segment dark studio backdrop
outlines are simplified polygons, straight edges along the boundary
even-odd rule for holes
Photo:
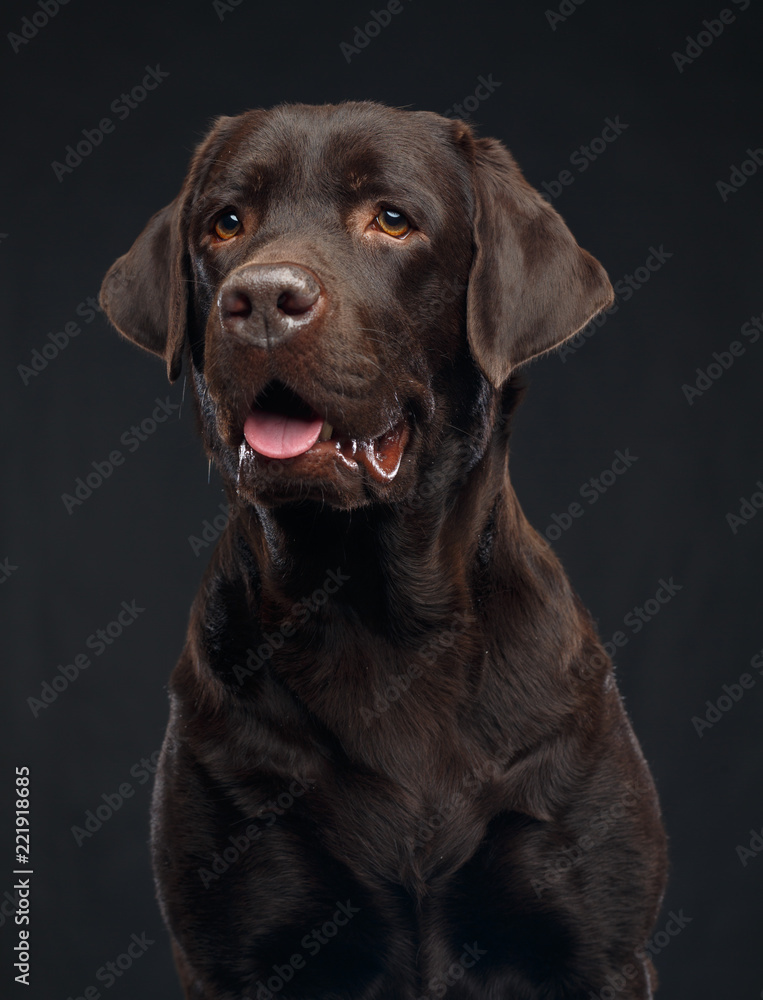
[[[461,115],[509,145],[529,179],[560,211],[580,243],[604,263],[618,291],[617,309],[558,353],[529,366],[530,390],[514,427],[511,469],[515,487],[530,521],[551,540],[613,654],[626,704],[657,782],[671,845],[671,878],[652,947],[665,1000],[755,1000],[763,995],[761,948],[763,628],[760,609],[763,467],[761,452],[763,131],[760,113],[760,14],[757,0],[662,5],[654,3],[446,4],[414,0],[320,4],[91,2],[13,1],[2,12],[3,194],[0,216],[4,473],[0,600],[5,615],[0,786],[0,996],[39,998],[180,998],[154,894],[147,847],[151,774],[167,718],[166,682],[183,642],[189,607],[208,557],[223,494],[194,434],[190,406],[182,406],[183,380],[169,387],[162,364],[121,339],[92,306],[105,270],[179,188],[191,152],[213,116],[289,101],[317,103],[364,99]],[[31,987],[14,983],[15,768],[30,768],[31,850],[29,913]],[[75,495],[76,481],[89,477],[94,489]]]

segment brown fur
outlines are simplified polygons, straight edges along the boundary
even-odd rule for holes
[[[408,1000],[445,995],[454,1000],[587,998],[616,980],[622,1000],[652,996],[644,944],[658,912],[665,879],[665,846],[655,791],[595,630],[548,545],[524,520],[507,469],[509,418],[519,396],[516,367],[565,340],[612,300],[603,268],[578,246],[557,213],[527,184],[505,147],[458,122],[363,102],[333,106],[286,106],[218,120],[196,153],[179,196],[156,216],[104,280],[102,304],[120,332],[166,359],[171,380],[188,359],[205,446],[223,474],[232,514],[194,602],[186,645],[171,680],[171,713],[153,803],[153,849],[159,897],[186,995],[197,1000]],[[276,379],[331,423],[360,439],[372,439],[401,420],[411,433],[396,478],[378,482],[361,468],[311,459],[268,460],[241,446],[243,421],[255,397]],[[322,285],[321,309],[295,334],[269,345],[230,334],[217,303],[222,289],[257,267],[284,262],[308,270]],[[398,207],[418,228],[400,243],[364,228],[382,203]],[[232,206],[244,222],[241,235],[221,246],[210,242],[211,219]],[[339,903],[358,910],[342,924]]]

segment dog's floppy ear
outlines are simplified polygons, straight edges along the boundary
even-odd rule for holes
[[[593,316],[613,301],[613,290],[604,269],[590,254],[580,248],[558,213],[525,180],[510,153],[495,139],[474,137],[465,125],[460,137],[471,151],[474,202],[474,254],[467,292],[467,329],[471,352],[483,372],[494,385],[499,387],[514,367],[562,343],[588,323]]]
[[[188,291],[192,278],[188,259],[187,240],[188,212],[194,195],[214,159],[214,152],[236,119],[223,116],[216,120],[210,132],[194,153],[183,187],[176,198],[152,217],[129,251],[115,262],[105,276],[100,293],[100,304],[107,316],[120,333],[143,348],[165,358],[169,380],[174,383],[180,372],[188,318]]]
[[[182,199],[180,194],[175,200],[152,217],[129,251],[114,263],[105,276],[100,293],[100,303],[107,316],[120,333],[140,346],[166,359],[169,380],[173,383],[179,375],[186,329],[188,278],[178,216]]]

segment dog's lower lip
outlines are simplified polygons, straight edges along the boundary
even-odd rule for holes
[[[378,436],[371,438],[352,437],[343,433],[324,420],[318,431],[316,418],[306,440],[315,437],[314,442],[309,447],[294,454],[279,454],[277,449],[267,448],[275,454],[267,454],[257,446],[258,442],[249,423],[248,434],[246,422],[244,436],[246,444],[256,454],[286,463],[292,463],[304,457],[313,464],[317,460],[327,459],[332,456],[351,468],[363,467],[374,480],[381,483],[392,481],[398,473],[404,451],[410,436],[408,421],[404,418]]]
[[[409,436],[408,424],[406,420],[402,420],[382,435],[369,441],[359,443],[357,457],[372,477],[379,482],[390,481],[396,477]]]

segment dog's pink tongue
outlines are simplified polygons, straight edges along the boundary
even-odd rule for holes
[[[246,419],[244,426],[245,439],[254,451],[267,457],[279,459],[291,458],[306,453],[319,438],[323,423],[322,418],[305,419],[259,410],[252,410]]]

